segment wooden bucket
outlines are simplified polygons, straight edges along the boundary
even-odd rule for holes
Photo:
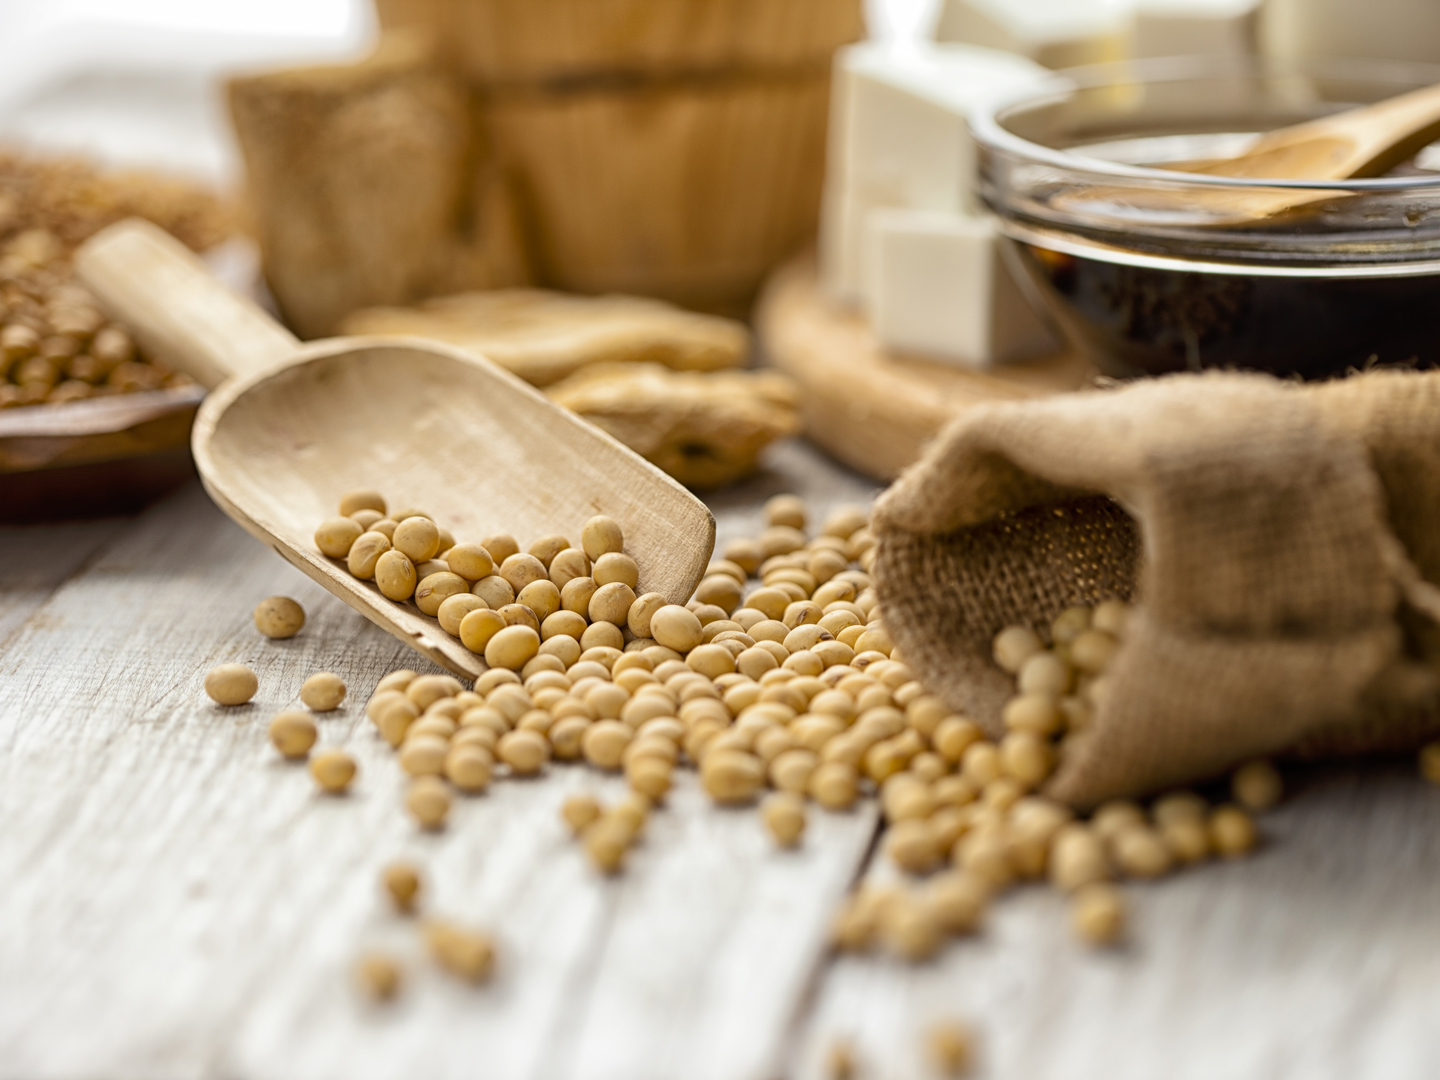
[[[462,78],[472,96],[481,137],[510,186],[534,277],[541,284],[583,292],[623,291],[659,296],[695,307],[734,311],[749,304],[768,271],[815,233],[824,170],[830,64],[834,49],[863,35],[861,0],[379,0],[382,26],[424,30],[445,64]]]

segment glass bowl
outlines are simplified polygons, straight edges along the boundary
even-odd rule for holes
[[[1384,177],[1345,181],[1256,181],[1185,172],[1185,163],[1235,156],[1261,133],[1440,82],[1440,67],[1377,61],[1276,61],[1258,58],[1182,58],[1078,68],[977,112],[970,123],[979,149],[982,198],[997,215],[1023,278],[1069,338],[1107,374],[1122,377],[1215,367],[1257,369],[1285,376],[1325,378],[1376,365],[1440,365],[1440,150],[1432,146]]]

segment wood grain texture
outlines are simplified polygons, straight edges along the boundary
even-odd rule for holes
[[[245,166],[266,278],[288,322],[305,338],[335,334],[340,319],[356,308],[380,304],[403,304],[440,293],[526,284],[530,278],[519,239],[512,191],[496,176],[494,154],[478,140],[466,88],[431,61],[428,48],[411,34],[386,34],[372,56],[354,63],[294,68],[236,78],[228,86],[229,109]]]
[[[768,281],[757,310],[756,323],[761,345],[771,362],[801,383],[807,435],[842,462],[869,475],[889,480],[917,458],[926,443],[958,412],[990,402],[1020,399],[1080,389],[1093,381],[1094,372],[1079,356],[1064,354],[1038,361],[1000,365],[983,372],[884,351],[863,316],[835,309],[820,291],[813,256],[804,255],[777,270]]]
[[[683,72],[827,66],[835,49],[864,35],[863,6],[856,0],[672,0],[659,4],[644,0],[378,0],[377,9],[383,28],[420,28],[431,32],[449,63],[468,78],[482,83],[574,80],[620,73],[653,77]]]
[[[705,505],[653,465],[488,360],[441,343],[402,338],[332,339],[292,350],[293,338],[254,305],[218,283],[171,238],[143,222],[127,221],[96,234],[77,254],[79,271],[105,309],[122,318],[143,341],[164,341],[174,357],[197,359],[197,370],[238,375],[211,392],[199,413],[191,440],[197,468],[211,495],[231,517],[341,599],[433,661],[473,678],[486,664],[411,603],[394,603],[314,547],[314,533],[349,489],[383,487],[396,505],[420,506],[462,540],[510,531],[526,545],[558,531],[575,539],[588,518],[605,513],[623,524],[627,551],[639,565],[640,587],[682,604],[694,592],[713,547],[714,521]]]
[[[79,524],[39,525],[3,530],[0,563],[0,655],[5,652],[13,638],[35,611],[47,601],[56,588],[79,570],[109,541],[129,525],[123,518]]]
[[[33,1078],[257,1078],[442,1077],[767,1080],[779,1073],[793,1008],[821,955],[827,917],[859,869],[875,828],[874,808],[813,817],[805,846],[795,854],[774,851],[753,811],[715,811],[686,771],[668,805],[656,812],[625,876],[600,879],[559,824],[558,805],[576,787],[616,794],[623,783],[581,767],[556,767],[538,782],[498,781],[485,796],[460,800],[443,835],[421,836],[401,810],[402,779],[393,754],[376,736],[359,708],[381,674],[416,658],[236,529],[193,487],[114,534],[82,527],[105,551],[33,611],[0,657],[0,981],[0,1075]],[[495,932],[501,951],[495,982],[474,990],[439,976],[420,956],[415,928],[388,913],[376,886],[380,866],[402,854],[425,866],[433,911]],[[348,681],[352,701],[319,721],[322,745],[345,745],[361,763],[355,793],[342,800],[318,796],[302,767],[282,763],[266,743],[265,724],[277,709],[294,704],[304,676],[328,668]],[[366,1007],[349,984],[351,964],[364,948],[391,949],[407,963],[412,985],[393,1011]],[[794,487],[797,471],[827,476],[812,454],[790,445],[743,503],[723,512],[727,536],[753,530],[764,490]],[[213,663],[248,661],[261,678],[253,705],[223,710],[202,697],[201,678]],[[252,604],[275,592],[297,597],[310,617],[298,638],[270,643],[250,625]],[[868,485],[842,476],[817,487],[817,510],[866,493]],[[0,530],[0,567],[32,550],[30,530]],[[55,557],[51,580],[75,565]]]
[[[982,936],[952,945],[933,963],[912,968],[879,958],[838,958],[826,970],[812,1010],[798,1036],[790,1074],[797,1080],[828,1079],[823,1058],[838,1037],[853,1041],[864,1080],[890,1080],[937,1075],[923,1058],[923,1034],[936,1020],[961,1018],[979,1034],[982,1061],[974,1076],[997,1080],[1192,1078],[1378,1078],[1411,1080],[1432,1075],[1440,1040],[1434,1021],[1434,987],[1440,977],[1434,914],[1440,895],[1440,791],[1421,782],[1409,761],[1399,765],[1351,766],[1298,774],[1299,790],[1260,823],[1267,845],[1256,857],[1235,863],[1211,863],[1154,884],[1124,886],[1133,912],[1128,944],[1117,951],[1092,951],[1073,940],[1061,895],[1035,886],[1000,899]],[[878,861],[871,873],[886,875],[889,867]]]
[[[520,206],[539,278],[559,288],[586,293],[617,292],[657,296],[700,309],[743,311],[772,267],[811,240],[818,224],[830,82],[827,64],[813,70],[777,75],[748,75],[693,82],[647,84],[606,83],[576,91],[518,90],[484,96],[484,121],[524,196]]]

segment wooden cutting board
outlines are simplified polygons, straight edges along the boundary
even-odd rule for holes
[[[1072,352],[980,371],[885,350],[863,316],[834,307],[820,290],[814,256],[807,254],[781,267],[770,277],[757,307],[755,320],[762,348],[771,363],[800,383],[807,436],[836,458],[866,475],[889,480],[917,458],[925,444],[952,418],[967,409],[991,402],[1037,397],[1076,390],[1091,384],[1097,373],[1087,361]]]

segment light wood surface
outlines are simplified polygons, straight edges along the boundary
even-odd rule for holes
[[[715,523],[705,505],[660,470],[486,359],[420,338],[355,338],[316,342],[296,351],[293,338],[247,300],[227,290],[164,234],[143,222],[123,222],[93,237],[77,254],[77,269],[103,306],[181,370],[237,375],[209,394],[196,420],[191,444],[200,476],[217,503],[241,525],[362,614],[440,665],[474,677],[485,663],[411,604],[394,603],[314,548],[313,533],[347,490],[379,487],[395,502],[421,507],[461,539],[511,532],[525,545],[557,531],[575,538],[588,517],[608,513],[624,526],[627,551],[640,567],[640,587],[682,604],[692,594],[712,551]]]
[[[936,1021],[960,1019],[974,1029],[980,1049],[977,1077],[1046,1080],[1069,1078],[1204,1080],[1353,1080],[1358,1077],[1416,1080],[1434,1075],[1440,1035],[1434,1022],[1440,962],[1434,947],[1436,906],[1440,901],[1440,790],[1423,782],[1407,762],[1286,772],[1295,789],[1280,807],[1260,819],[1266,847],[1241,863],[1210,863],[1153,884],[1126,884],[1131,929],[1124,948],[1094,951],[1073,940],[1063,897],[1049,888],[1031,887],[1011,894],[994,908],[981,936],[952,945],[932,963],[912,968],[874,957],[844,957],[830,964],[795,1045],[787,1075],[796,1080],[829,1080],[824,1058],[838,1038],[852,1042],[863,1080],[908,1080],[938,1075],[925,1059],[923,1036]],[[876,864],[871,874],[885,878],[888,867]]]
[[[822,955],[827,917],[859,870],[876,825],[873,807],[814,817],[800,852],[776,852],[753,811],[715,811],[687,771],[664,809],[655,812],[627,874],[610,881],[597,876],[559,823],[559,802],[577,787],[617,794],[623,783],[581,767],[556,767],[538,782],[498,781],[485,796],[460,801],[444,834],[421,836],[400,807],[404,784],[397,762],[360,711],[379,676],[415,658],[236,529],[195,486],[133,522],[56,530],[0,530],[0,635],[10,626],[0,667],[0,875],[0,1075],[34,1077],[444,1077],[764,1080],[779,1073],[794,1009]],[[451,983],[422,963],[414,929],[387,913],[376,884],[380,866],[403,853],[425,867],[436,912],[494,931],[501,945],[496,981],[478,990]],[[266,744],[265,725],[314,670],[333,670],[348,682],[352,701],[320,722],[322,745],[346,745],[362,769],[351,797],[319,798],[303,767],[283,764]],[[351,964],[363,948],[395,949],[415,971],[406,997],[392,1012],[364,1007],[349,981]],[[255,704],[227,711],[205,700],[200,682],[213,663],[248,661],[261,677]],[[251,626],[250,606],[274,592],[297,597],[309,612],[305,630],[291,641],[267,642]],[[758,528],[758,498],[727,513],[727,536]],[[864,497],[869,486],[841,477],[831,492]],[[22,553],[46,566],[44,575],[20,571]]]
[[[863,860],[873,818],[816,814],[798,857],[770,852],[751,813],[716,813],[687,784],[654,820],[627,876],[598,881],[559,830],[554,809],[570,788],[614,785],[578,766],[462,801],[446,833],[422,838],[399,812],[399,770],[358,710],[379,675],[415,657],[237,529],[194,487],[138,519],[0,531],[0,1076],[44,1080],[292,1080],[387,1076],[648,1080],[815,1080],[835,1036],[856,1041],[860,1080],[939,1080],[920,1056],[920,1037],[933,1019],[962,1018],[978,1033],[981,1080],[1371,1080],[1422,1080],[1440,1057],[1434,913],[1440,901],[1440,792],[1417,781],[1410,762],[1286,774],[1296,792],[1262,822],[1267,847],[1251,861],[1206,866],[1154,885],[1125,887],[1135,918],[1127,949],[1091,954],[1070,941],[1060,900],[1046,889],[1022,889],[997,906],[985,932],[916,969],[879,958],[822,959],[816,923]],[[502,950],[495,984],[472,991],[420,963],[413,929],[387,913],[375,886],[376,869],[397,854],[418,859],[429,876],[435,911],[496,932]],[[264,741],[264,721],[295,699],[302,678],[324,668],[343,675],[354,700],[320,724],[323,744],[346,744],[361,760],[359,787],[348,800],[319,799],[301,769],[279,763]],[[793,442],[774,449],[769,472],[712,499],[722,541],[755,532],[766,496],[797,489],[817,512],[871,496],[875,486]],[[366,947],[394,949],[415,966],[408,995],[392,1011],[364,1007],[348,985],[350,963]],[[250,661],[262,679],[254,707],[222,711],[201,697],[200,679],[212,663]],[[267,643],[250,626],[250,606],[274,592],[298,597],[310,618],[299,638]]]
[[[999,365],[984,372],[885,351],[862,315],[837,308],[820,292],[813,255],[805,254],[777,270],[767,284],[756,315],[757,334],[769,361],[800,382],[807,435],[842,462],[871,476],[889,480],[918,457],[925,444],[958,412],[984,403],[1045,395],[1082,388],[1093,381],[1095,371],[1075,354],[1064,354],[1032,362]]]

